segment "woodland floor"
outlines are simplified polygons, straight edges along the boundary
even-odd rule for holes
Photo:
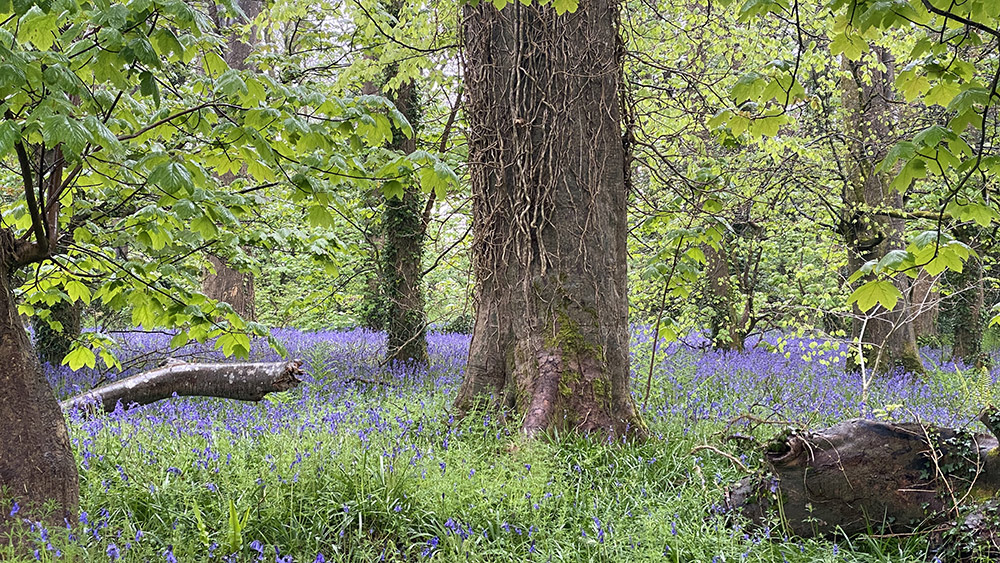
[[[44,561],[418,561],[644,561],[707,562],[930,561],[933,557],[922,538],[817,540],[786,539],[778,526],[769,532],[747,533],[718,513],[723,488],[744,475],[732,460],[699,445],[709,445],[733,455],[753,470],[761,465],[755,439],[765,439],[790,424],[808,428],[856,416],[931,422],[956,426],[970,424],[981,405],[994,399],[998,373],[977,373],[940,360],[941,352],[925,351],[933,373],[921,382],[903,374],[874,380],[864,403],[860,377],[843,375],[841,348],[805,338],[792,338],[740,354],[715,353],[675,343],[658,353],[649,400],[643,401],[649,358],[649,335],[639,330],[633,338],[634,391],[654,438],[645,443],[606,445],[568,434],[528,443],[501,420],[481,417],[457,421],[448,413],[466,359],[467,335],[431,334],[431,367],[417,371],[379,367],[384,337],[365,331],[307,333],[275,331],[292,356],[307,360],[306,383],[256,404],[210,399],[176,399],[87,419],[71,412],[71,432],[80,468],[83,514],[66,528],[45,530],[25,523],[23,531],[39,546],[35,558]],[[123,333],[122,357],[135,359],[124,376],[166,356],[170,335]],[[97,371],[56,368],[49,375],[61,398],[89,388],[103,376]],[[190,347],[170,355],[185,359],[218,357],[209,347]],[[277,360],[263,342],[254,344],[253,360]],[[0,545],[0,561],[13,558]]]

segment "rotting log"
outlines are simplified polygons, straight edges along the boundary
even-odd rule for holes
[[[846,421],[816,432],[787,431],[770,442],[765,453],[769,474],[745,478],[728,491],[727,504],[745,515],[756,525],[777,521],[790,533],[804,537],[846,535],[865,533],[908,533],[946,525],[963,511],[994,496],[1000,488],[1000,458],[996,436],[1000,422],[1000,413],[993,407],[985,410],[980,418],[994,436],[964,430],[909,423],[898,424],[858,419]]]
[[[123,406],[147,404],[176,395],[181,396],[206,396],[247,401],[261,401],[268,393],[285,391],[295,387],[301,382],[297,376],[302,374],[300,359],[286,362],[258,363],[195,363],[173,362],[161,367],[107,384],[61,402],[63,410],[99,405],[106,412],[113,412],[120,401]]]

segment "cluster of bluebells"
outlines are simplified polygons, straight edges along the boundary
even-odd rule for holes
[[[140,491],[151,499],[168,493],[167,488],[192,485],[192,494],[216,502],[224,520],[230,500],[253,495],[234,489],[228,475],[254,465],[257,490],[293,490],[299,482],[335,475],[362,478],[376,471],[429,483],[460,479],[467,488],[482,485],[485,496],[490,467],[461,466],[462,458],[449,457],[455,445],[474,439],[502,442],[512,438],[506,422],[486,416],[478,427],[458,425],[445,411],[461,380],[470,337],[436,332],[429,335],[430,365],[383,365],[385,336],[365,330],[314,332],[275,330],[272,335],[294,356],[307,361],[303,386],[258,404],[179,397],[143,407],[120,408],[108,416],[90,416],[78,411],[67,413],[83,479],[98,498],[111,499]],[[845,348],[808,338],[774,338],[740,353],[710,351],[696,338],[660,347],[649,401],[643,411],[654,432],[679,426],[686,432],[701,424],[750,414],[805,422],[828,421],[857,416],[875,416],[883,404],[903,404],[923,420],[952,425],[969,421],[971,413],[954,410],[954,393],[902,373],[874,380],[865,403],[860,400],[861,379],[843,372]],[[572,495],[540,477],[536,488],[515,495],[523,511],[492,525],[463,514],[434,514],[421,540],[412,543],[383,541],[402,557],[432,558],[447,546],[500,541],[519,544],[526,554],[533,554],[558,531],[543,527],[557,510],[571,505],[584,515],[572,525],[577,540],[602,546],[629,534],[630,523],[612,522],[600,507],[578,507]],[[151,516],[140,517],[120,507],[115,524],[106,506],[84,506],[99,517],[92,522],[86,510],[70,531],[70,540],[111,561],[125,558],[131,549],[155,542],[162,562],[184,560],[178,536],[192,513],[156,515],[165,524],[153,535]],[[205,361],[227,361],[210,345],[193,344],[170,351],[170,334],[135,332],[122,334],[120,356],[128,369],[119,374],[49,367],[49,379],[63,397],[87,390],[100,380],[126,376],[156,365],[166,357]],[[362,518],[372,522],[361,536],[377,537],[387,518],[414,518],[413,491],[403,491],[390,498],[383,517],[363,493],[338,499],[328,542],[347,541]],[[324,563],[334,546],[321,544],[309,553],[295,552],[253,531],[253,522],[238,553],[228,553],[214,541],[204,546],[202,559]],[[649,360],[650,330],[633,330],[633,381],[643,381]],[[609,480],[616,503],[625,501],[616,467],[612,463],[589,477]],[[277,354],[262,339],[252,344],[251,361],[280,361]],[[41,552],[63,555],[38,529],[33,528]],[[524,462],[514,478],[530,482],[540,469]],[[674,513],[665,532],[672,538],[683,534],[682,520]],[[565,469],[568,479],[582,479],[588,469],[573,461]],[[375,460],[345,460],[340,451],[369,451]],[[276,436],[289,436],[286,451],[264,450]],[[180,455],[164,451],[165,442],[192,444]],[[661,458],[637,458],[651,471],[665,463]],[[148,530],[125,535],[124,519],[135,530]],[[136,473],[156,477],[137,482]],[[114,454],[129,451],[127,463]],[[644,389],[633,388],[641,404]],[[644,488],[662,487],[662,483],[645,483]],[[652,500],[642,510],[653,513]],[[747,536],[750,545],[762,538]],[[643,487],[636,496],[649,497]],[[248,452],[262,455],[250,460]]]
[[[949,426],[968,425],[981,405],[966,405],[954,387],[944,385],[940,379],[918,377],[900,371],[867,379],[867,395],[861,393],[865,383],[860,372],[845,372],[844,365],[849,352],[847,344],[806,337],[770,335],[751,343],[743,352],[711,350],[705,338],[698,336],[660,346],[657,354],[662,376],[653,386],[645,415],[654,419],[680,419],[693,422],[704,420],[731,419],[747,414],[814,425],[855,417],[879,418],[891,415]],[[638,372],[648,368],[651,331],[641,328],[633,331],[633,374],[639,381]],[[944,360],[940,350],[926,348],[921,351],[929,365],[943,372],[964,373],[967,369],[960,361]],[[1000,370],[994,369],[989,378],[995,386],[1000,376]],[[887,405],[899,406],[894,413],[884,410]]]

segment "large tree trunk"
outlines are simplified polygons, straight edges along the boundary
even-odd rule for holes
[[[646,433],[629,391],[626,267],[626,176],[619,102],[621,43],[617,33],[618,5],[614,0],[583,2],[577,11],[559,16],[552,7],[511,3],[501,11],[486,2],[464,8],[470,159],[475,228],[474,261],[477,280],[477,316],[465,378],[455,404],[463,412],[485,401],[500,408],[513,402],[527,434],[553,430],[572,430],[618,435]]]
[[[247,320],[256,320],[254,280],[252,272],[243,272],[232,267],[224,257],[209,253],[208,258],[213,271],[208,273],[203,281],[202,288],[206,296],[229,304],[239,316]],[[251,32],[250,36],[246,41],[236,34],[230,34],[223,55],[226,62],[231,68],[244,71],[248,69],[247,59],[252,51],[252,43],[255,39],[255,32]],[[246,23],[228,18],[219,13],[216,4],[210,3],[210,13],[220,33],[227,33],[233,25]],[[262,0],[240,0],[236,3],[243,11],[249,22],[257,17],[262,9]],[[230,183],[236,178],[232,174],[227,174],[222,177],[223,182]]]
[[[769,468],[769,476],[746,478],[729,492],[728,503],[759,525],[778,515],[790,532],[803,537],[867,533],[904,533],[929,528],[952,520],[966,508],[991,497],[1000,490],[1000,463],[996,437],[947,428],[926,427],[915,423],[895,424],[866,420],[850,420],[816,432],[786,433],[773,440],[766,448],[765,459]],[[995,432],[999,419],[994,410],[988,410],[983,417]]]
[[[125,378],[63,401],[60,406],[65,409],[82,408],[99,403],[103,412],[113,412],[120,401],[123,406],[144,405],[174,396],[206,396],[247,401],[260,401],[269,393],[286,391],[298,385],[301,381],[296,377],[301,374],[301,361],[258,363],[218,363],[210,364],[178,362]]]
[[[878,213],[879,210],[902,208],[902,195],[890,187],[888,174],[876,170],[893,141],[892,131],[896,118],[892,102],[894,62],[890,53],[879,47],[873,47],[871,55],[875,60],[869,63],[856,63],[845,60],[846,71],[843,83],[843,98],[850,155],[848,177],[844,187],[844,212],[840,227],[848,248],[849,267],[855,272],[868,261],[880,259],[891,250],[904,248],[905,220]],[[917,349],[909,302],[909,277],[899,273],[893,280],[904,296],[890,312],[880,306],[865,314],[856,307],[852,335],[861,344],[868,370],[885,371],[900,367],[910,372],[921,373],[925,371]]]
[[[71,448],[65,421],[32,346],[16,306],[11,286],[9,249],[13,247],[13,238],[8,230],[0,230],[0,354],[3,368],[0,372],[0,486],[0,544],[8,544],[11,521],[10,515],[12,502],[19,503],[21,510],[14,518],[46,518],[50,523],[61,525],[64,517],[72,517],[78,506],[79,487],[76,463]],[[47,502],[54,502],[51,513],[43,514],[42,505]]]
[[[401,197],[386,198],[383,216],[384,242],[383,254],[384,294],[387,301],[388,311],[386,320],[387,340],[387,359],[395,361],[425,363],[428,358],[426,338],[426,316],[424,305],[422,263],[425,233],[422,211],[422,199],[416,186],[409,185]],[[419,124],[419,101],[415,81],[411,79],[400,85],[393,98],[395,106],[407,119],[413,128],[413,137],[408,138],[395,129],[391,148],[407,154],[416,150],[416,137]],[[392,7],[398,15],[399,6],[397,1]]]

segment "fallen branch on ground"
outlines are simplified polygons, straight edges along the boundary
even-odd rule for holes
[[[206,396],[248,401],[261,401],[268,393],[285,391],[295,387],[301,382],[297,376],[302,374],[300,359],[287,362],[259,363],[194,363],[176,362],[107,384],[63,401],[61,405],[63,410],[98,405],[106,412],[113,412],[120,401],[124,406],[147,404],[176,395],[181,396]]]

